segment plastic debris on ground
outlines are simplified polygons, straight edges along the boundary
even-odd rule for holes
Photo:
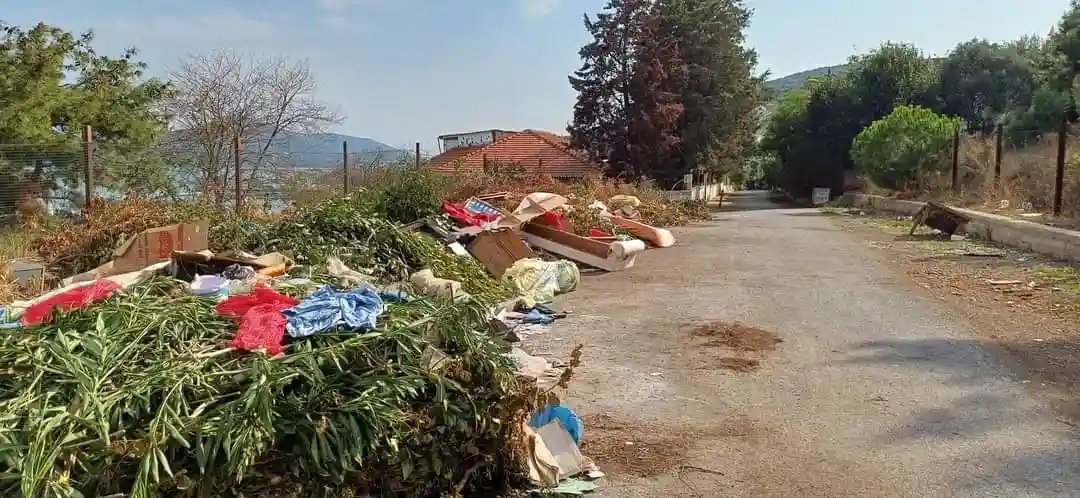
[[[199,275],[191,282],[190,287],[192,294],[204,297],[217,298],[223,299],[229,296],[230,279],[223,276],[211,275]]]
[[[100,279],[84,285],[80,285],[45,299],[27,308],[21,318],[21,322],[24,326],[44,323],[50,319],[55,308],[61,311],[70,311],[78,308],[82,308],[110,297],[113,293],[120,289],[120,285],[110,280]]]
[[[482,226],[486,224],[497,222],[502,217],[498,215],[486,212],[469,212],[464,204],[455,204],[449,201],[444,201],[442,206],[443,212],[449,216],[454,221],[464,226]]]
[[[518,375],[532,379],[536,381],[538,387],[542,389],[550,388],[556,385],[561,374],[561,370],[556,368],[553,364],[543,357],[531,355],[520,348],[512,347],[506,356],[513,360],[517,366],[517,371]]]
[[[504,308],[497,310],[494,319],[508,332],[513,333],[515,339],[511,342],[517,342],[520,338],[543,333],[555,320],[567,317],[566,312],[557,312],[541,304],[537,304],[530,308],[526,308],[521,311],[512,311]]]
[[[15,317],[10,315],[8,311],[4,307],[0,307],[0,330],[7,329],[15,329],[21,327],[21,325]]]
[[[438,278],[434,275],[433,271],[429,269],[425,269],[413,273],[410,277],[410,282],[426,295],[430,295],[458,300],[468,299],[469,295],[463,291],[461,283],[453,280]]]
[[[341,293],[328,286],[323,286],[306,298],[299,305],[282,311],[287,320],[286,333],[293,338],[302,338],[341,327],[345,327],[354,331],[371,330],[377,326],[377,317],[383,313],[385,306],[383,301],[375,290],[367,286]]]
[[[549,488],[530,490],[530,494],[542,496],[557,496],[561,495],[582,496],[599,489],[599,485],[592,482],[579,479],[572,478],[561,481],[557,486]]]
[[[571,409],[562,405],[550,405],[545,407],[539,412],[533,415],[529,422],[530,427],[537,429],[550,423],[554,420],[558,420],[571,436],[576,444],[580,444],[583,434],[583,425],[581,421]]]
[[[342,287],[355,287],[371,283],[376,279],[368,272],[361,272],[348,267],[338,257],[328,257],[326,263],[327,271],[338,280],[338,285]]]
[[[515,262],[503,275],[503,280],[512,286],[528,305],[553,301],[555,295],[570,292],[578,287],[580,280],[580,271],[575,263],[566,260],[550,261],[544,261],[537,258],[527,258]]]

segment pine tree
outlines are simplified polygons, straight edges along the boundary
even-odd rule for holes
[[[683,115],[683,105],[678,92],[686,85],[687,70],[681,59],[677,41],[662,31],[661,12],[655,6],[638,20],[641,24],[636,30],[638,36],[634,43],[635,66],[631,78],[631,118],[628,124],[631,163],[634,167],[635,176],[649,176],[664,185],[672,185],[682,174],[680,156],[681,135],[680,126]]]
[[[573,146],[587,152],[594,161],[606,161],[609,175],[615,176],[634,175],[636,169],[631,162],[629,136],[629,123],[632,118],[632,80],[635,69],[635,49],[640,31],[651,8],[651,0],[609,0],[603,11],[592,21],[587,14],[583,23],[593,39],[578,52],[584,64],[569,79],[571,85],[578,93],[573,122],[568,128]]]
[[[681,125],[682,147],[683,172],[702,171],[720,172],[733,170],[742,164],[754,142],[763,77],[754,77],[753,72],[757,62],[757,54],[745,46],[745,30],[749,25],[751,13],[740,0],[658,0],[657,5],[661,12],[662,30],[666,36],[678,41],[681,60],[687,69],[686,83],[679,96],[684,108]]]

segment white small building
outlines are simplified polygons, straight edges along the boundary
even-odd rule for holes
[[[499,138],[504,135],[516,133],[512,131],[494,129],[488,130],[463,133],[449,134],[437,137],[440,143],[440,152],[444,152],[461,147],[488,145],[494,142]]]

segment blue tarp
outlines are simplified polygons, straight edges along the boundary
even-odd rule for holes
[[[296,306],[282,311],[287,320],[286,331],[291,338],[302,338],[341,327],[356,331],[372,330],[377,325],[377,317],[385,311],[384,301],[375,290],[367,286],[345,292],[337,291],[325,284]]]

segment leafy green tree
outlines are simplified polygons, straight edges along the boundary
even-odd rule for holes
[[[850,153],[853,140],[867,125],[887,115],[898,105],[917,105],[931,107],[935,104],[936,65],[911,45],[888,43],[869,53],[851,58],[848,70],[841,75],[816,79],[806,86],[805,92],[786,96],[773,112],[761,145],[764,150],[775,153],[780,162],[782,186],[797,195],[806,195],[813,187],[829,187],[838,192],[844,185],[844,172],[855,168]]]
[[[1,195],[22,196],[30,185],[43,185],[46,189],[77,184],[81,166],[78,162],[82,129],[89,124],[94,131],[94,143],[104,157],[118,157],[128,152],[143,151],[155,144],[165,129],[165,118],[155,111],[157,102],[170,91],[166,84],[156,79],[143,79],[144,65],[135,59],[136,51],[130,48],[117,58],[97,54],[92,47],[92,33],[76,36],[59,28],[40,23],[26,30],[0,21],[0,143],[8,144],[8,153],[19,143],[20,151],[17,157],[0,157],[7,166],[5,175],[23,178],[20,190],[4,189]],[[122,161],[103,162],[97,176],[121,188],[138,184],[139,179],[159,176],[160,170],[146,171],[147,163]]]
[[[961,43],[955,47],[943,61],[939,72],[937,89],[944,113],[962,118],[966,123],[968,132],[991,133],[1003,114],[1012,109],[1025,109],[1031,106],[1038,84],[1036,61],[1032,59],[1033,49],[1022,41],[1010,44],[1001,44],[977,39]]]
[[[877,185],[892,189],[905,189],[916,185],[920,175],[943,171],[949,163],[946,159],[955,133],[961,128],[962,122],[959,118],[943,116],[923,107],[899,105],[889,115],[870,124],[856,136],[852,144],[851,155],[858,170],[866,175]]]

